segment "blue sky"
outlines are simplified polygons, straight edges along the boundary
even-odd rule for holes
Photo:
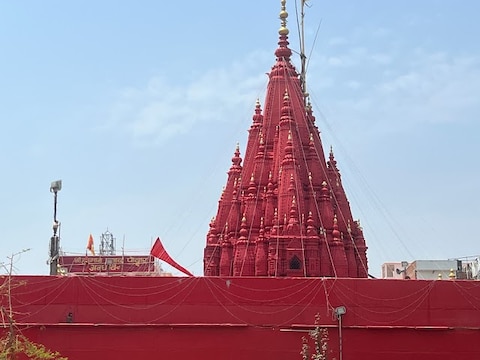
[[[0,261],[25,248],[32,249],[16,259],[15,272],[21,274],[47,274],[48,243],[51,233],[53,198],[49,191],[50,181],[63,179],[63,190],[59,193],[58,218],[61,222],[61,247],[68,253],[84,253],[89,233],[97,237],[108,228],[116,236],[118,250],[124,245],[129,252],[148,252],[153,240],[159,235],[173,258],[199,276],[202,272],[202,257],[209,220],[215,215],[217,203],[237,141],[243,154],[256,98],[264,102],[268,71],[273,64],[279,25],[279,0],[206,3],[188,0],[180,2],[142,1],[72,1],[24,2],[0,0],[0,220],[1,240]],[[310,56],[308,85],[324,144],[333,147],[354,214],[362,222],[369,250],[371,273],[379,276],[381,263],[394,260],[441,259],[479,254],[476,226],[480,213],[480,144],[480,52],[478,15],[480,6],[476,1],[312,1],[306,18],[307,52]],[[288,1],[291,49],[298,50],[294,5],[294,0]],[[318,38],[312,46],[319,25]]]

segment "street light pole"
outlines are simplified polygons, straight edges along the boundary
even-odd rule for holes
[[[58,273],[59,244],[59,237],[57,233],[59,227],[59,223],[57,219],[57,193],[61,190],[62,186],[62,180],[58,180],[51,183],[50,192],[54,193],[54,202],[53,225],[53,235],[50,240],[50,256],[49,260],[50,268],[50,275],[57,275]]]
[[[338,334],[339,340],[339,360],[343,360],[343,348],[342,327],[342,318],[346,313],[346,307],[344,306],[339,306],[334,309],[334,312],[336,317],[338,321],[338,328],[339,336]]]

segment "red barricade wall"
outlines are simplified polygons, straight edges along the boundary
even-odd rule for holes
[[[320,325],[328,329],[331,358],[340,359],[339,322],[333,314],[336,307],[345,306],[346,314],[342,316],[342,354],[344,359],[415,359],[457,359],[464,356],[475,358],[480,354],[480,343],[477,339],[480,333],[480,283],[475,281],[438,281],[308,278],[205,278],[73,276],[69,277],[34,276],[14,276],[12,280],[12,304],[19,329],[30,338],[73,359],[97,358],[120,359],[168,357],[178,359],[244,359],[261,358],[266,360],[301,359],[302,338],[313,328],[316,314],[320,317]],[[2,305],[6,306],[4,296]]]

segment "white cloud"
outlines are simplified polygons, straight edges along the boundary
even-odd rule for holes
[[[136,144],[149,145],[160,144],[175,136],[188,132],[198,123],[206,123],[228,121],[234,116],[238,115],[238,109],[248,108],[253,114],[254,100],[263,93],[267,79],[264,73],[264,69],[269,67],[266,62],[267,57],[262,53],[254,53],[239,62],[225,68],[215,69],[208,71],[201,76],[186,84],[175,84],[159,75],[150,79],[143,88],[124,88],[119,92],[117,100],[111,108],[111,117],[108,122],[108,129],[120,129],[133,139]],[[269,56],[270,61],[274,60]]]
[[[467,58],[460,56],[454,57],[438,56],[434,54],[432,57],[428,55],[415,59],[419,66],[395,77],[385,82],[378,87],[378,96],[389,99],[388,104],[398,109],[406,107],[412,117],[418,121],[443,122],[470,121],[469,117],[480,113],[480,105],[477,100],[480,92],[480,59]]]
[[[465,122],[476,121],[480,112],[480,103],[477,98],[480,93],[480,57],[463,55],[451,55],[440,52],[428,52],[422,49],[404,49],[402,58],[396,57],[386,52],[369,52],[362,48],[352,48],[344,55],[333,54],[320,64],[315,64],[316,68],[323,67],[322,71],[335,79],[328,89],[323,89],[322,102],[333,108],[333,115],[341,117],[333,121],[346,124],[351,123],[366,124],[377,131],[404,131],[418,123],[439,122]],[[312,74],[310,84],[321,83],[321,77],[317,82]],[[315,90],[309,92],[315,94]]]

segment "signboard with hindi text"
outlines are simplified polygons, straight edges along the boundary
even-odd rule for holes
[[[125,255],[123,256],[60,256],[59,263],[62,271],[68,273],[114,273],[118,274],[125,273],[152,273],[156,271],[154,256],[146,255],[139,256],[137,255]]]

